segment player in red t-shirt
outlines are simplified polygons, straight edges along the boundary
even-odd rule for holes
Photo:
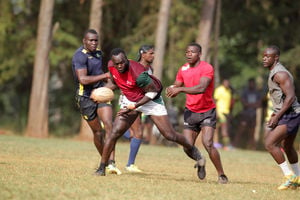
[[[137,62],[127,59],[125,52],[121,49],[117,48],[112,50],[111,55],[111,60],[108,66],[113,83],[110,88],[114,89],[118,86],[127,100],[121,102],[121,110],[118,112],[113,124],[112,134],[106,139],[99,169],[97,171],[97,175],[105,176],[105,168],[108,163],[108,160],[110,153],[113,149],[117,141],[130,127],[141,112],[147,115],[150,115],[153,122],[158,128],[163,136],[168,140],[175,142],[182,145],[186,154],[197,162],[196,166],[201,166],[201,169],[205,169],[205,159],[201,155],[198,149],[192,144],[190,144],[184,136],[176,132],[170,123],[165,105],[161,96],[162,86],[159,80],[147,72],[143,65]],[[199,178],[204,180],[205,176],[205,170],[201,170]]]
[[[212,66],[206,62],[200,60],[201,52],[201,46],[195,42],[188,45],[185,53],[187,61],[178,71],[174,84],[166,89],[167,97],[174,97],[181,92],[186,94],[186,105],[184,113],[184,135],[188,140],[191,145],[194,145],[197,137],[202,130],[202,141],[204,146],[208,153],[210,158],[217,170],[218,174],[218,182],[223,184],[228,182],[228,179],[224,173],[219,153],[213,145],[213,136],[216,125],[216,117],[215,104],[213,100],[214,78],[214,70]]]

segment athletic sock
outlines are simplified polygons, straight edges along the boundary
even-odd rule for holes
[[[133,137],[130,142],[130,152],[128,161],[127,166],[131,166],[129,165],[134,164],[135,160],[137,154],[139,149],[142,142],[142,140],[141,139],[135,138]]]
[[[300,169],[298,161],[297,163],[290,164],[291,167],[295,175],[300,176]]]
[[[285,176],[293,174],[293,173],[290,169],[288,165],[288,162],[286,161],[282,162],[284,163],[279,164],[279,166],[282,170],[282,172],[283,172]]]

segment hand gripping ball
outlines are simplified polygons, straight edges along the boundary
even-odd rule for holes
[[[114,95],[113,91],[109,88],[105,87],[99,87],[101,88],[97,88],[92,91],[90,98],[99,103],[105,103],[113,100],[114,96]]]

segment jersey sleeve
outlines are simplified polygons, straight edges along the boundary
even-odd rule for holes
[[[75,69],[80,69],[87,68],[87,58],[84,54],[80,53],[78,53],[74,56],[73,61],[73,62]]]
[[[182,66],[178,71],[176,77],[176,81],[183,83],[184,82],[181,71],[183,70],[181,70]]]
[[[141,88],[145,87],[146,86],[151,83],[152,80],[149,75],[147,71],[143,72],[137,77],[136,82],[137,86]]]
[[[209,77],[207,78],[213,79],[214,75],[214,69],[211,65],[207,64],[205,68],[206,69],[202,71],[204,71],[203,74],[204,77]]]

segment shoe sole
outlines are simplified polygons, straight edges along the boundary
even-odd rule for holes
[[[205,166],[206,162],[205,157],[203,157],[199,160],[198,160],[196,165],[194,166],[198,168],[197,173],[197,174],[199,178],[199,179],[203,180],[206,176]]]

